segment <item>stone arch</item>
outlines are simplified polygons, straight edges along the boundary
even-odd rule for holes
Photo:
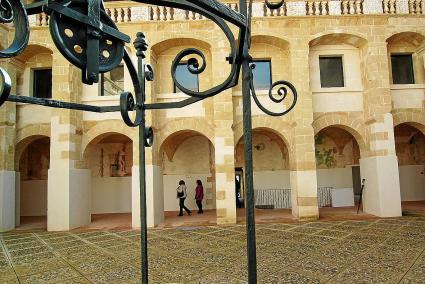
[[[422,111],[405,110],[402,110],[398,111],[394,111],[393,114],[393,123],[394,127],[404,123],[408,124],[416,128],[420,131],[425,135],[425,113],[421,112]]]
[[[173,133],[172,133],[164,139],[160,145],[159,149],[159,153],[165,152],[167,156],[169,161],[172,161],[175,153],[179,147],[181,145],[187,140],[193,137],[194,136],[202,136],[206,138],[211,144],[212,145],[214,145],[211,139],[208,138],[208,137],[201,133],[195,130],[189,129],[185,130],[180,130]],[[173,143],[168,143],[168,141],[170,141],[173,140]]]
[[[181,118],[165,123],[164,127],[160,127],[160,130],[157,136],[158,138],[155,143],[161,146],[168,137],[174,133],[181,131],[186,131],[188,130],[197,132],[205,136],[214,146],[214,132],[213,128],[205,119],[195,118]]]
[[[22,154],[25,150],[29,144],[30,144],[34,141],[44,137],[50,138],[51,133],[50,129],[50,125],[44,124],[38,124],[36,125],[32,125],[24,128],[17,131],[15,151],[15,170],[19,171],[19,162]]]
[[[407,42],[412,45],[416,47],[420,47],[424,45],[425,43],[425,34],[420,31],[415,31],[407,30],[405,31],[398,31],[391,34],[387,36],[386,41],[388,43],[394,42],[397,41]]]
[[[292,149],[292,145],[288,142],[292,140],[292,129],[294,126],[276,117],[266,116],[253,116],[252,119],[252,129],[267,129],[273,132],[280,137],[287,147],[290,153]],[[243,120],[233,126],[234,136],[234,144],[236,145],[243,135]]]
[[[313,121],[312,125],[316,135],[323,129],[332,126],[340,128],[346,131],[352,135],[356,140],[357,144],[359,145],[361,156],[362,157],[366,155],[367,148],[366,145],[366,130],[361,119],[351,116],[347,113],[327,113]]]
[[[366,37],[362,34],[353,32],[352,31],[348,32],[340,31],[330,31],[328,32],[324,32],[316,34],[310,37],[309,44],[311,48],[318,45],[341,44],[346,44],[354,46],[360,48],[366,45],[367,41]]]
[[[153,52],[156,54],[159,54],[171,47],[180,46],[184,45],[197,46],[208,50],[211,49],[211,44],[207,42],[205,38],[195,36],[193,37],[180,37],[182,38],[176,37],[171,37],[158,42],[152,45],[151,50]]]
[[[51,55],[53,54],[53,51],[50,45],[44,43],[34,42],[30,42],[23,52],[22,54],[21,54],[14,58],[22,62],[26,62],[27,61],[34,56],[38,55],[39,54],[47,53]]]
[[[253,44],[258,43],[263,43],[276,46],[282,49],[286,49],[289,48],[290,43],[289,40],[273,35],[261,34],[257,34],[252,36],[252,42]]]
[[[108,135],[113,134],[111,133],[117,134],[121,134],[127,137],[134,142],[137,133],[135,129],[130,128],[121,121],[117,120],[107,120],[98,123],[94,126],[89,129],[83,136],[81,149],[83,154],[85,153],[88,145],[93,143],[97,143]]]

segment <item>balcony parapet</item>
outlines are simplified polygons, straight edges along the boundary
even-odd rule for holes
[[[272,17],[322,16],[353,15],[373,14],[377,15],[394,14],[404,14],[421,15],[425,14],[425,0],[305,0],[301,1],[297,0],[287,0],[282,7],[276,10],[269,9],[263,1],[259,0],[253,3],[253,17],[257,18]],[[196,13],[173,8],[151,5],[144,5],[139,3],[128,1],[114,1],[105,3],[106,11],[115,23],[143,22],[144,21],[186,21],[201,20],[205,18],[201,15]],[[48,26],[49,16],[43,13],[36,15],[30,15],[30,26]],[[237,12],[239,9],[239,3],[231,1],[222,1],[228,6]]]

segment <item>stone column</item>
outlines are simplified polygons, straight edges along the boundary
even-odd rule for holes
[[[15,181],[17,180],[19,185],[19,175],[15,170],[15,151],[16,129],[16,103],[7,102],[0,107],[0,232],[6,231],[14,229],[16,224],[15,219],[15,187],[19,194],[19,187],[16,187]],[[13,64],[14,60],[0,60],[0,66],[7,71],[11,79],[12,85],[11,93],[16,95],[17,75],[17,67]],[[19,217],[17,221],[19,225]]]
[[[292,154],[290,164],[291,172],[290,179],[292,194],[292,214],[300,219],[317,219],[319,215],[317,197],[317,182],[315,153],[314,130],[312,126],[313,116],[312,93],[309,88],[309,45],[307,39],[297,39],[290,42],[290,58],[292,70],[292,82],[297,89],[298,95],[298,101],[294,110],[290,113],[292,120],[296,122],[292,144]]]
[[[158,133],[154,131],[154,145],[150,148],[146,148],[145,156],[146,168],[146,185],[147,207],[147,221],[148,227],[152,227],[156,226],[164,221],[164,196],[162,170],[158,156],[159,154],[159,146],[155,136]],[[132,187],[132,228],[140,228],[140,195],[139,162],[139,151],[138,128],[134,130],[133,149]],[[154,101],[152,89],[153,87],[153,82],[147,82],[146,89],[146,103],[150,103]],[[153,111],[146,111],[146,126],[155,128],[155,123],[153,115]],[[150,54],[149,50],[146,54],[145,62],[150,63]],[[132,56],[133,62],[137,68],[137,56]],[[130,82],[125,82],[125,86],[131,86]],[[131,53],[135,54],[135,50]],[[127,78],[131,80],[129,76]]]
[[[363,204],[364,212],[383,217],[401,216],[401,206],[400,189],[397,157],[395,151],[395,146],[393,126],[393,120],[391,112],[391,102],[389,76],[389,66],[387,52],[386,42],[377,40],[383,38],[378,36],[378,32],[372,32],[376,41],[369,41],[367,47],[362,51],[363,57],[363,66],[364,102],[365,118],[369,147],[370,150],[367,156],[360,159],[361,176],[366,180],[365,185]]]
[[[81,144],[82,130],[81,126],[82,116],[83,112],[63,109],[53,109],[51,120],[51,134],[50,167],[48,174],[48,201],[47,226],[49,231],[67,230],[85,225],[90,224],[91,220],[91,174],[89,169],[77,169],[78,162],[81,160]],[[73,66],[66,60],[62,56],[58,51],[54,51],[53,55],[52,76],[52,95],[53,99],[78,103],[82,92],[81,71]]]
[[[232,94],[231,90],[227,90],[213,98],[215,134],[214,140],[215,158],[215,175],[216,197],[217,224],[236,224],[236,219],[235,179],[234,146],[234,136],[232,128],[233,122],[233,109]],[[223,44],[216,44],[223,47],[217,47],[212,50],[212,69],[213,85],[215,86],[223,82],[229,74],[230,67],[226,63],[222,63],[229,53],[228,47]],[[223,41],[222,37],[220,40]]]

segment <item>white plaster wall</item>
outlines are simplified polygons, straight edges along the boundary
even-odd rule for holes
[[[341,168],[321,169],[317,169],[317,183],[318,187],[333,187],[334,189],[343,188],[353,188],[352,177],[352,170],[350,166],[345,168]]]
[[[20,181],[20,188],[21,190],[20,195],[20,216],[47,216],[47,180],[28,180],[26,181]]]
[[[401,199],[403,201],[412,201],[425,200],[425,165],[406,165],[404,166],[399,166],[400,183]]]
[[[91,186],[91,171],[86,169],[72,169],[69,173],[70,182],[69,195],[69,199],[70,203],[69,207],[70,211],[70,228],[76,228],[82,226],[87,225],[91,223],[91,196],[90,192]]]
[[[146,165],[146,194],[147,206],[146,210],[147,214],[147,227],[153,227],[163,222],[164,218],[164,201],[162,180],[163,180],[161,168],[158,166]],[[132,166],[132,184],[131,188],[132,192],[132,228],[140,228],[140,191],[139,166]]]
[[[288,189],[291,187],[290,180],[290,170],[279,170],[275,171],[254,171],[254,190],[263,189]]]
[[[0,232],[11,230],[13,230],[15,226],[15,171],[0,171]]]
[[[367,213],[382,217],[392,217],[401,216],[401,204],[400,187],[398,165],[396,155],[364,158],[360,159],[360,169],[362,179],[365,179],[365,185],[363,197],[363,210]]]
[[[47,227],[48,231],[62,231],[90,224],[91,220],[91,170],[82,170],[70,169],[63,166],[57,168],[49,169],[48,176],[48,222]]]
[[[131,213],[131,177],[106,177],[104,178],[92,178],[92,193],[91,212],[92,214],[111,213]]]
[[[198,179],[202,181],[204,189],[204,196],[203,205],[204,209],[215,209],[210,205],[206,205],[205,201],[212,193],[211,183],[207,183],[207,177],[211,177],[211,173],[206,173],[202,174],[196,173],[198,174],[174,175],[164,175],[163,178],[164,204],[164,211],[179,211],[179,202],[176,196],[176,189],[180,180],[184,180],[187,187],[187,198],[185,201],[185,206],[192,210],[196,210],[197,206],[194,198],[195,196],[196,180]]]
[[[402,108],[423,108],[423,103],[425,96],[425,84],[416,84],[410,85],[391,85],[391,95],[393,103],[393,109]]]
[[[15,226],[19,226],[20,224],[20,172],[15,172]]]

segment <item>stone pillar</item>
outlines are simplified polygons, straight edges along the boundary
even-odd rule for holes
[[[53,109],[51,120],[51,134],[50,167],[48,174],[48,200],[47,227],[49,231],[67,230],[85,225],[90,224],[91,220],[91,172],[87,169],[78,169],[77,166],[81,156],[81,141],[82,131],[81,127],[82,113],[83,112],[63,109]],[[62,56],[58,51],[53,52],[52,79],[52,95],[53,99],[78,103],[82,92],[81,71],[73,66],[66,60]]]
[[[363,208],[364,212],[383,217],[401,216],[401,200],[397,157],[395,151],[395,144],[393,126],[393,120],[391,112],[391,102],[389,76],[389,67],[387,54],[386,41],[368,41],[368,46],[362,51],[363,57],[363,64],[364,104],[368,146],[369,152],[367,156],[360,159],[361,176],[365,179],[365,187],[363,197]],[[379,37],[376,31],[374,38],[379,39],[384,37]]]
[[[14,229],[17,221],[19,225],[19,217],[15,221],[15,215],[16,211],[15,207],[15,190],[19,191],[19,187],[16,187],[16,178],[19,179],[19,175],[15,170],[15,154],[16,126],[16,103],[7,102],[0,107],[0,232],[6,231]],[[17,76],[17,66],[13,65],[14,60],[0,60],[0,66],[6,70],[11,78],[12,86],[11,94],[16,94]]]
[[[314,130],[312,126],[313,118],[313,114],[312,93],[309,88],[309,45],[307,39],[297,39],[290,43],[290,58],[292,70],[292,82],[296,88],[298,93],[298,101],[294,110],[290,113],[292,120],[296,122],[292,144],[292,152],[290,164],[291,172],[290,174],[292,195],[292,214],[299,219],[317,219],[319,216],[317,196],[317,182],[315,153]]]
[[[215,135],[214,140],[215,158],[215,175],[216,197],[217,224],[236,224],[236,209],[234,155],[234,136],[232,128],[233,122],[233,109],[232,94],[231,90],[227,90],[213,98],[214,106],[214,115]],[[227,46],[219,48],[212,49],[212,69],[213,85],[215,86],[223,82],[229,74],[229,66],[217,62],[222,62],[228,56],[229,50]]]
[[[154,145],[150,148],[146,148],[145,156],[146,168],[147,220],[148,227],[152,227],[156,226],[164,221],[164,196],[162,170],[158,156],[159,150],[159,146],[155,136],[158,134],[154,132]],[[134,129],[133,150],[132,186],[132,228],[140,228],[140,190],[139,167],[139,152],[138,127]],[[150,103],[154,100],[152,96],[153,92],[152,93],[153,82],[147,82],[146,89],[146,103]],[[146,126],[155,128],[155,123],[152,111],[146,111]],[[150,54],[149,50],[146,54],[145,62],[150,63]],[[133,55],[133,62],[137,67],[137,57]],[[125,82],[125,85],[129,87],[131,86],[130,82]],[[135,54],[135,50],[131,53]]]

